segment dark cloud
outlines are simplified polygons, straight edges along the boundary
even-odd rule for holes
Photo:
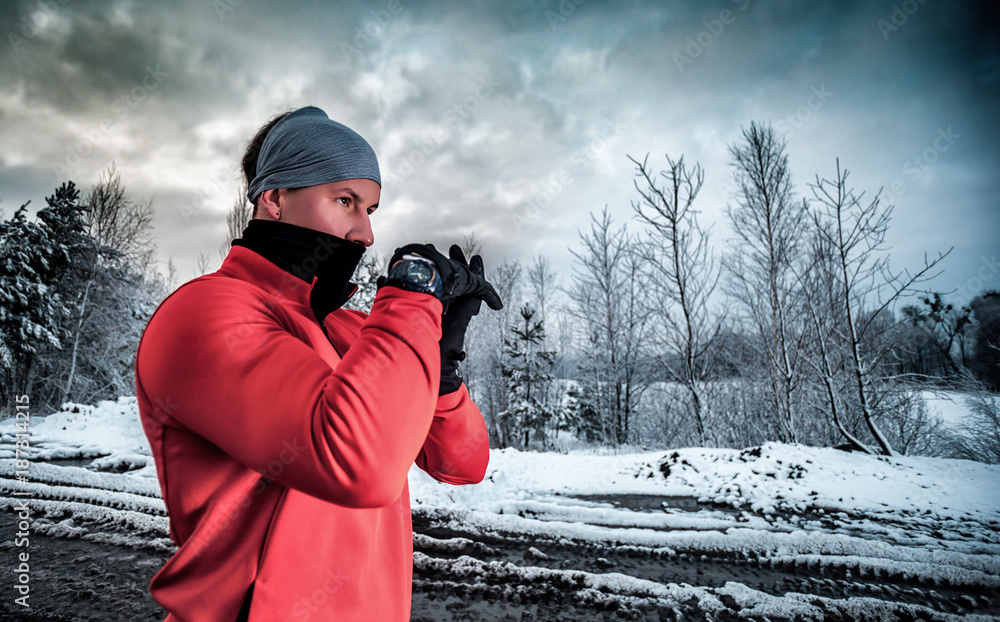
[[[192,271],[200,249],[214,258],[238,184],[238,163],[247,140],[274,113],[304,105],[316,104],[369,139],[379,155],[386,184],[375,225],[377,251],[420,238],[444,245],[474,230],[488,251],[522,259],[543,251],[567,277],[577,230],[589,227],[589,213],[608,205],[618,222],[630,221],[633,171],[628,154],[661,163],[664,152],[704,164],[707,174],[701,201],[706,218],[718,218],[727,200],[730,171],[726,150],[750,119],[771,121],[786,137],[800,195],[816,173],[829,174],[836,156],[852,168],[858,187],[872,190],[900,182],[893,244],[901,258],[918,258],[923,251],[961,244],[942,283],[964,282],[996,244],[998,141],[995,113],[1000,89],[996,3],[882,2],[599,2],[541,1],[273,3],[238,2],[138,3],[109,0],[55,0],[58,10],[42,19],[38,2],[18,2],[0,13],[0,33],[8,33],[0,55],[0,140],[0,204],[9,211],[30,197],[35,207],[65,177],[92,184],[113,159],[133,193],[155,197],[161,256],[173,256],[184,276]],[[948,150],[932,152],[938,130],[950,128],[961,136]],[[727,231],[722,221],[716,229],[721,246]]]

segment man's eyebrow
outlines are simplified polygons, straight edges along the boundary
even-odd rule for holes
[[[349,188],[338,189],[333,192],[338,193],[345,192],[351,196],[355,203],[361,203],[361,198],[353,189]],[[371,206],[371,209],[376,209],[380,205],[377,202]]]

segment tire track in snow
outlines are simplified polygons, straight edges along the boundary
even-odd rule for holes
[[[469,512],[453,512],[437,508],[414,508],[414,530],[437,540],[415,540],[415,550],[426,557],[415,559],[415,588],[459,599],[480,596],[496,599],[512,598],[532,606],[553,600],[550,594],[566,587],[560,578],[553,587],[538,567],[557,573],[591,572],[596,576],[622,576],[660,586],[686,586],[694,590],[672,605],[658,596],[641,605],[642,597],[627,591],[600,590],[604,604],[614,601],[624,608],[620,615],[658,616],[662,619],[685,619],[694,610],[709,612],[719,620],[729,614],[746,616],[772,598],[784,602],[786,611],[772,602],[767,606],[780,612],[768,616],[771,621],[785,619],[922,619],[963,619],[970,614],[1000,615],[1000,578],[977,571],[944,568],[889,560],[879,564],[869,559],[828,555],[774,555],[768,552],[673,546],[661,547],[635,545],[638,522],[655,526],[645,529],[661,531],[650,516],[638,517],[619,529],[631,537],[615,542],[615,528],[605,526],[607,537],[602,540],[575,537],[578,525],[558,522],[565,512],[544,518],[541,504],[527,502],[531,518],[517,517],[500,524],[491,519],[475,520]],[[503,572],[484,578],[470,573],[471,558],[487,564],[508,564]],[[548,529],[531,529],[531,520],[546,520]],[[808,610],[795,609],[795,603],[817,599]],[[462,543],[481,548],[463,552]],[[448,573],[448,563],[456,564],[456,571]],[[523,578],[512,568],[524,568]],[[729,592],[740,591],[742,601]]]
[[[503,522],[469,520],[470,513],[414,506],[414,620],[450,619],[453,615],[471,615],[487,621],[518,613],[549,620],[640,619],[794,620],[881,619],[972,620],[981,615],[1000,617],[1000,591],[984,582],[962,580],[976,575],[968,572],[950,577],[892,559],[881,567],[855,557],[827,555],[776,555],[769,551],[731,550],[684,545],[652,546],[637,544],[643,534],[671,532],[682,528],[669,522],[689,519],[681,514],[660,526],[660,518],[637,514],[632,521],[620,516],[619,524],[582,525],[608,534],[600,539],[577,538],[564,513],[537,502],[522,505],[521,514]],[[134,476],[96,473],[77,468],[33,465],[32,481],[26,485],[9,477],[0,464],[0,508],[11,510],[15,500],[8,493],[29,488],[36,518],[35,532],[54,538],[78,538],[130,547],[167,551],[174,547],[167,537],[167,517],[151,481],[136,482]],[[728,521],[717,516],[704,533],[722,534]],[[696,520],[682,531],[700,533]],[[777,525],[772,533],[786,534],[785,526]],[[608,523],[607,516],[598,512],[591,515]],[[561,502],[572,511],[573,499]],[[592,502],[577,507],[595,509]],[[615,532],[630,536],[615,540]]]

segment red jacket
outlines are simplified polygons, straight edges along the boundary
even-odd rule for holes
[[[409,620],[412,576],[412,531],[407,475],[413,461],[437,480],[457,485],[481,482],[488,463],[488,438],[483,418],[463,384],[457,392],[438,397],[442,304],[430,295],[385,286],[377,294],[370,315],[342,308],[326,316],[327,339],[308,302],[311,286],[245,247],[234,246],[218,271],[186,282],[163,301],[145,328],[136,356],[136,385],[141,421],[151,446],[163,499],[169,514],[170,536],[179,548],[150,582],[151,595],[170,613],[166,622],[235,621],[248,588],[254,582],[249,621],[396,621]]]

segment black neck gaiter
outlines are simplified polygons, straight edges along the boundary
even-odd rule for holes
[[[356,285],[350,281],[365,250],[363,245],[312,229],[284,222],[251,219],[240,238],[233,240],[231,244],[247,247],[281,268],[308,283],[312,283],[313,276],[319,276],[318,281],[311,291],[310,303],[320,323],[331,312],[341,307],[355,290]]]

